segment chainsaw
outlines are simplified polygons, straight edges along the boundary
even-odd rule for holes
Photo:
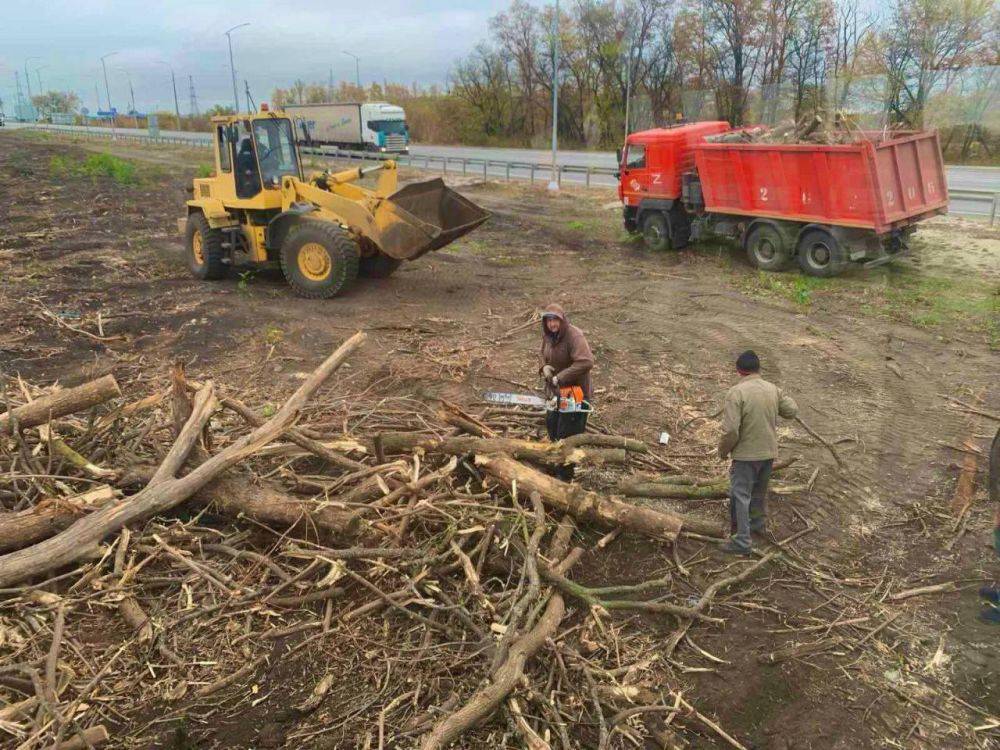
[[[582,389],[578,386],[560,387],[558,397],[554,392],[555,388],[547,384],[546,391],[549,398],[543,398],[537,395],[502,392],[488,392],[484,394],[484,400],[490,403],[514,406],[526,406],[553,411],[557,409],[561,412],[591,411],[589,403],[584,400]]]

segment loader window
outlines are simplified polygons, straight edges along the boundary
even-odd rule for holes
[[[256,120],[253,127],[261,173],[265,186],[279,182],[284,175],[300,176],[290,121],[284,118],[271,118],[266,120]]]
[[[626,157],[626,168],[635,169],[645,168],[646,162],[645,146],[638,144],[629,144]]]
[[[217,128],[217,146],[219,153],[219,158],[221,171],[227,173],[232,172],[232,165],[230,144],[226,136],[227,130],[225,126],[219,125]]]

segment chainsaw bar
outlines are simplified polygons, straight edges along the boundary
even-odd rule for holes
[[[532,395],[501,392],[486,392],[483,397],[486,402],[498,404],[528,406],[539,408],[545,408],[546,404],[545,400],[538,396]]]

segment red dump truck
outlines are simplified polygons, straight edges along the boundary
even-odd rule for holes
[[[853,142],[832,145],[808,143],[707,142],[706,137],[733,130],[727,122],[711,121],[631,133],[619,158],[619,196],[623,204],[625,229],[642,234],[646,245],[655,250],[679,249],[706,232],[738,238],[754,267],[780,271],[796,260],[806,274],[825,277],[837,275],[852,261],[871,266],[889,262],[904,250],[917,221],[947,212],[948,194],[937,131],[877,133],[858,133]]]

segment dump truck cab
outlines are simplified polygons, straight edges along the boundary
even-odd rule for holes
[[[623,216],[626,229],[631,232],[642,232],[647,244],[658,249],[679,248],[686,245],[690,234],[690,223],[684,215],[681,200],[683,175],[694,169],[694,146],[706,136],[730,130],[729,123],[722,121],[707,121],[632,133],[627,138],[624,150],[619,155],[619,197],[623,204]]]
[[[179,221],[193,274],[200,279],[220,279],[231,265],[268,265],[280,267],[291,286],[303,297],[330,297],[349,286],[358,275],[388,277],[401,263],[447,244],[483,223],[490,214],[450,189],[439,179],[409,185],[397,190],[397,169],[394,161],[336,172],[324,171],[305,176],[290,117],[268,110],[266,103],[258,113],[212,118],[215,167],[212,177],[194,179],[186,216]],[[378,172],[375,189],[358,186],[356,182]]]

